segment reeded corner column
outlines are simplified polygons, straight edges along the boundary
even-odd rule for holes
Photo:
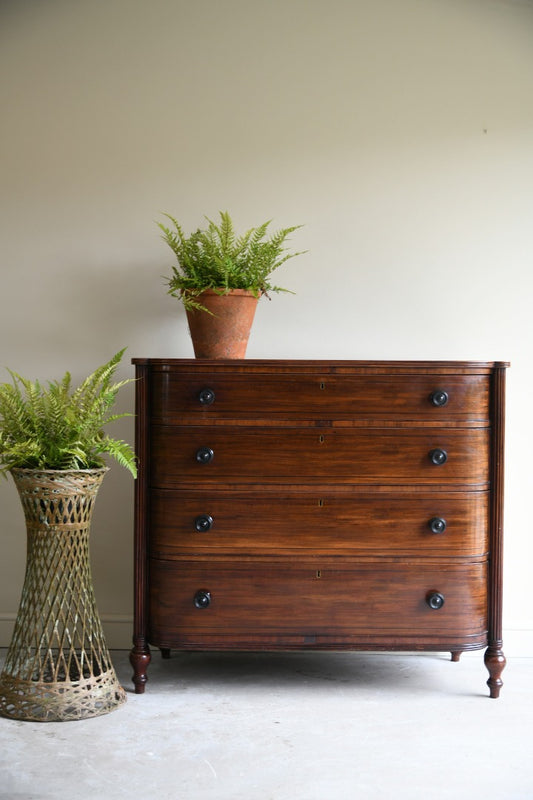
[[[488,684],[491,698],[498,698],[503,684],[501,677],[506,661],[502,648],[503,556],[504,480],[505,399],[506,364],[496,364],[493,375],[493,403],[491,413],[492,436],[491,445],[491,477],[492,499],[490,514],[490,549],[489,572],[488,624],[488,647],[485,653],[484,662],[489,673]]]
[[[144,359],[132,359],[136,372],[135,419],[135,449],[138,461],[138,473],[135,482],[134,539],[134,619],[133,646],[129,658],[134,671],[132,678],[136,694],[143,694],[148,680],[147,671],[152,658],[147,636],[147,591],[148,487],[149,439],[148,426],[144,423],[149,414],[150,399],[149,384],[149,366]]]

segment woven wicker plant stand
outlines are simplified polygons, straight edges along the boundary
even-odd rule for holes
[[[27,564],[21,599],[12,639],[0,679],[0,715],[10,718],[33,721],[55,721],[78,720],[110,712],[123,703],[126,697],[113,668],[95,602],[89,559],[89,538],[91,518],[96,495],[107,469],[67,471],[13,469],[12,474],[23,505],[27,530]]]

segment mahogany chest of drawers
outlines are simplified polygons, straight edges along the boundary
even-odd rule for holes
[[[369,362],[359,361],[136,359],[136,445],[139,462],[135,507],[135,616],[132,660],[136,692],[144,692],[151,644],[168,656],[172,648],[190,650],[260,650],[293,649],[449,651],[456,661],[462,651],[484,649],[491,697],[498,697],[504,663],[501,636],[502,549],[505,362]]]

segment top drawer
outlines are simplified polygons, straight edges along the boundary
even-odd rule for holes
[[[271,419],[366,419],[407,421],[416,420],[418,425],[426,423],[433,425],[453,423],[484,426],[488,424],[490,377],[485,374],[448,375],[442,374],[362,375],[308,374],[257,374],[172,371],[152,373],[152,420],[165,424],[184,423],[184,415],[191,415],[193,424],[221,419],[258,419],[265,415]]]

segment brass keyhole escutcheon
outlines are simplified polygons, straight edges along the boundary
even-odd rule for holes
[[[325,382],[323,381],[321,381],[319,385],[320,390],[325,390],[326,386]]]
[[[320,434],[318,438],[318,440],[320,444],[323,444],[325,440],[325,436],[322,434]]]
[[[324,501],[321,497],[318,501],[318,505],[319,507],[323,507],[324,505]]]
[[[321,570],[316,570],[316,576],[315,574],[316,579],[320,579],[322,577],[321,572]]]

